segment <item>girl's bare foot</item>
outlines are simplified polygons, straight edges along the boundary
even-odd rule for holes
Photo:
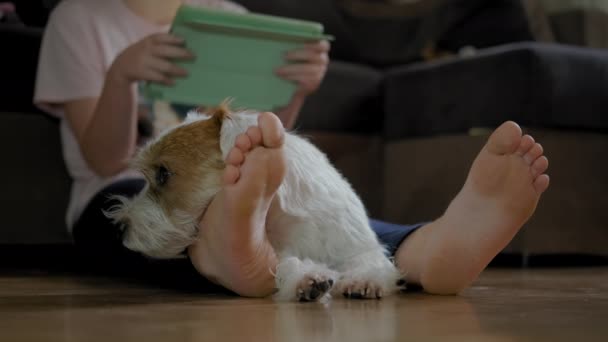
[[[549,186],[549,177],[545,173],[548,166],[548,159],[544,156],[542,147],[529,135],[522,136],[522,132],[519,126],[513,122],[506,122],[493,133],[473,163],[466,181],[461,191],[453,200],[442,217],[418,230],[406,239],[397,252],[395,257],[400,270],[406,275],[407,281],[421,284],[429,293],[450,294],[456,293],[471,284],[494,257],[508,244],[534,211],[541,195]]]
[[[216,195],[200,223],[199,241],[189,249],[189,255],[195,267],[208,278],[244,296],[265,296],[271,294],[274,286],[274,278],[271,271],[276,265],[276,256],[266,237],[265,229],[267,212],[277,190],[281,184],[285,175],[285,160],[283,152],[284,130],[280,121],[273,113],[261,113],[258,119],[258,126],[251,126],[247,132],[238,136],[235,145],[226,158],[226,168],[224,172],[224,189]]]

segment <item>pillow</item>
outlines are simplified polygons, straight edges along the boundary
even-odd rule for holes
[[[529,23],[530,28],[536,40],[544,42],[554,42],[555,40],[553,31],[550,25],[549,19],[547,13],[543,4],[540,0],[524,0],[523,3],[528,17]]]
[[[400,0],[335,0],[341,7],[344,19],[348,23],[355,40],[359,61],[383,67],[388,67],[457,52],[463,47],[470,46],[481,48],[519,41],[534,40],[529,24],[527,14],[520,0],[420,0],[416,1]]]
[[[332,44],[331,58],[380,67],[390,67],[415,61],[422,59],[429,46],[444,52],[456,52],[467,45],[482,48],[512,42],[534,40],[525,9],[520,0],[311,0],[307,1],[285,0],[236,0],[251,11],[316,21],[323,23],[328,33],[334,35],[336,39]]]
[[[549,18],[556,40],[562,43],[597,48],[608,48],[608,1],[589,1],[571,0],[553,1],[543,0],[542,2],[548,14]]]
[[[330,58],[335,59],[351,60],[356,59],[357,53],[355,39],[336,7],[332,0],[233,0],[253,12],[319,22],[323,24],[326,32],[336,38],[332,43],[332,48],[330,52]]]
[[[472,46],[476,48],[482,48],[520,41],[530,41],[534,39],[528,20],[527,15],[521,0],[453,0],[448,2],[436,13],[438,26],[437,48],[455,52],[466,46]]]

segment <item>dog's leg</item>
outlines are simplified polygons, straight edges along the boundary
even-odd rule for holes
[[[401,276],[397,269],[389,259],[380,251],[375,251],[362,254],[348,260],[337,268],[341,272],[340,278],[334,287],[332,293],[353,299],[378,299],[396,292],[399,288],[397,285]]]
[[[274,295],[275,299],[281,301],[302,301],[306,302],[313,301],[319,301],[328,295],[336,280],[338,273],[329,269],[324,265],[318,264],[308,259],[301,260],[296,257],[290,256],[281,259],[277,267],[276,280],[276,284],[278,292]]]

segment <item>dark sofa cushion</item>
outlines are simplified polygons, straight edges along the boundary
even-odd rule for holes
[[[546,12],[557,41],[562,43],[576,45],[598,48],[608,48],[608,41],[606,38],[608,34],[608,11],[605,6],[605,1],[554,1],[545,3]]]
[[[464,0],[436,1],[436,9],[422,11],[418,13],[406,13],[402,16],[392,16],[383,17],[360,15],[352,12],[346,4],[349,0],[319,0],[303,1],[281,0],[237,0],[251,11],[302,19],[318,21],[324,24],[328,32],[336,37],[330,56],[333,59],[384,67],[407,63],[421,59],[422,52],[429,43],[435,45],[440,49],[456,51],[461,47],[468,45],[484,47],[510,42],[533,40],[525,11],[520,0]]]
[[[561,128],[595,130],[608,130],[608,116],[604,115],[604,109],[608,107],[608,98],[605,93],[608,88],[608,51],[539,43],[519,43],[488,49],[473,57],[448,59],[440,62],[420,64],[394,69],[387,74],[385,104],[387,113],[384,129],[386,137],[392,140],[405,137],[449,133],[462,133],[473,127],[494,127],[503,121],[511,119],[524,125],[548,128]]]
[[[350,27],[356,37],[357,49],[362,57],[361,61],[379,66],[393,66],[420,60],[425,50],[432,46],[436,51],[457,53],[462,47],[469,46],[481,48],[513,42],[534,40],[525,11],[520,0],[450,0],[448,1],[438,1],[435,9],[428,12],[421,12],[420,15],[382,18],[368,18],[362,17],[349,19]]]
[[[63,163],[58,126],[56,122],[43,115],[4,112],[0,114],[0,153],[7,162],[3,164],[0,180],[1,195],[0,200],[0,207],[4,208],[2,217],[3,221],[0,227],[0,244],[46,244],[65,243],[70,241],[65,223],[65,217],[71,182]]]
[[[455,52],[462,47],[469,45],[482,48],[515,42],[534,40],[532,30],[524,7],[521,0],[449,0],[438,11],[436,21],[440,29],[436,44],[438,49],[447,50]]]
[[[0,79],[0,94],[2,94],[2,101],[0,101],[0,112],[5,111],[12,111],[28,113],[32,113],[38,111],[32,103],[33,99],[34,89],[40,45],[42,37],[42,29],[9,24],[0,26],[0,48],[2,52],[0,55],[0,65],[2,76]]]
[[[378,134],[382,128],[383,117],[381,95],[381,87],[383,74],[372,68],[350,63],[334,61],[330,63],[326,76],[317,92],[309,96],[302,110],[296,125],[296,130],[335,132],[363,134]]]
[[[357,53],[355,40],[356,40],[333,1],[327,0],[310,0],[306,1],[284,0],[234,0],[244,6],[250,11],[260,13],[319,22],[323,24],[326,32],[332,35],[336,38],[332,43],[332,49],[329,56],[334,59],[354,60],[346,56],[356,57]]]

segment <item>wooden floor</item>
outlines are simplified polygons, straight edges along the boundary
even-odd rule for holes
[[[425,341],[511,341],[515,340],[536,341],[608,341],[608,267],[581,269],[514,270],[488,269],[476,284],[461,295],[446,297],[409,293],[378,301],[346,300],[338,297],[328,304],[273,303],[269,300],[246,299],[216,295],[205,295],[159,290],[149,286],[134,286],[120,281],[89,277],[35,275],[31,276],[0,276],[0,341],[225,341]]]

